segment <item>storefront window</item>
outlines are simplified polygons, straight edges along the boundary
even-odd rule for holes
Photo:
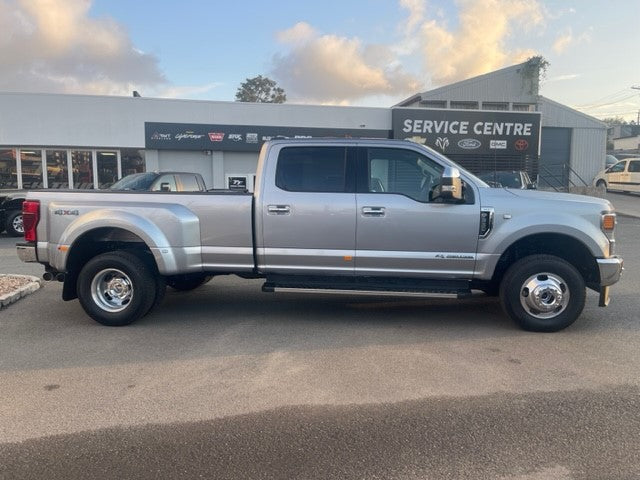
[[[73,188],[76,189],[93,189],[93,180],[92,157],[91,151],[72,151]]]
[[[17,172],[16,151],[13,149],[0,149],[0,189],[13,189],[17,188]]]
[[[121,152],[121,159],[122,175],[123,177],[130,174],[137,173],[141,173],[145,172],[145,166],[144,151],[140,150],[132,149],[123,149]]]
[[[46,153],[47,175],[48,181],[48,188],[56,189],[69,187],[68,182],[67,151],[65,150],[47,150]]]
[[[118,180],[117,173],[117,153],[114,151],[97,151],[97,158],[98,180],[100,190],[109,187]]]
[[[22,149],[20,153],[22,176],[22,187],[25,189],[36,189],[43,188],[43,180],[42,163],[41,150]]]

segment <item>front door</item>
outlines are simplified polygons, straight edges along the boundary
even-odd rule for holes
[[[468,203],[460,204],[437,203],[430,198],[430,193],[439,180],[444,167],[435,161],[413,150],[393,148],[367,148],[361,150],[358,166],[356,273],[360,275],[393,276],[413,276],[447,278],[471,278],[474,270],[480,218],[480,206],[469,186],[466,193]]]
[[[624,178],[626,169],[627,161],[623,160],[610,167],[606,174],[607,183],[610,190],[625,190],[624,182]]]
[[[261,204],[263,247],[258,253],[260,269],[272,273],[324,275],[352,275],[354,270],[356,215],[355,182],[355,149],[342,146],[301,146],[282,148],[278,155],[274,187],[266,188]]]

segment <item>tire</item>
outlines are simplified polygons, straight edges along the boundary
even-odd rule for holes
[[[163,301],[166,295],[166,290],[167,286],[165,278],[159,274],[155,274],[156,282],[156,294],[155,299],[148,312],[146,313],[148,314],[155,310]]]
[[[183,276],[179,276],[168,278],[166,280],[167,285],[178,291],[190,291],[195,289],[201,286],[209,281],[213,277],[204,275],[187,275]]]
[[[86,313],[97,322],[107,326],[122,326],[127,325],[147,314],[156,301],[157,295],[157,283],[156,276],[146,263],[137,256],[129,252],[117,251],[99,255],[87,262],[81,270],[78,277],[77,286],[78,297],[81,304]]]
[[[14,237],[24,237],[24,231],[22,215],[22,211],[13,211],[8,213],[7,218],[5,224],[5,228],[8,235]]]
[[[524,330],[540,332],[553,332],[561,330],[572,324],[579,316],[584,308],[586,296],[585,281],[575,267],[563,259],[550,255],[532,255],[523,258],[511,265],[503,277],[500,287],[500,299],[504,311]]]
[[[603,180],[599,180],[596,184],[596,188],[598,188],[600,192],[605,193],[608,191],[607,185],[605,181]]]
[[[146,315],[154,311],[163,301],[166,295],[166,289],[167,287],[166,278],[160,274],[152,254],[151,253],[134,249],[128,249],[124,252],[128,252],[141,259],[145,262],[147,266],[154,276],[156,284],[155,286],[156,290],[155,295],[155,299]]]

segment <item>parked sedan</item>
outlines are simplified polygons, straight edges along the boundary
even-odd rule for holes
[[[593,181],[593,185],[602,190],[611,191],[636,192],[640,192],[640,157],[635,157],[622,160],[610,167],[600,172]]]
[[[479,175],[479,178],[486,182],[488,184],[493,187],[500,187],[518,189],[536,189],[536,184],[532,182],[527,172],[525,171],[491,171]]]

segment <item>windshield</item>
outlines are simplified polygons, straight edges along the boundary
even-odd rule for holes
[[[503,187],[510,188],[514,188],[518,189],[522,187],[522,183],[521,178],[519,172],[492,172],[481,175],[481,178],[486,181],[490,181],[498,183]]]
[[[124,177],[109,187],[110,190],[149,190],[153,182],[158,175],[154,173],[139,173],[137,174],[132,174]]]

